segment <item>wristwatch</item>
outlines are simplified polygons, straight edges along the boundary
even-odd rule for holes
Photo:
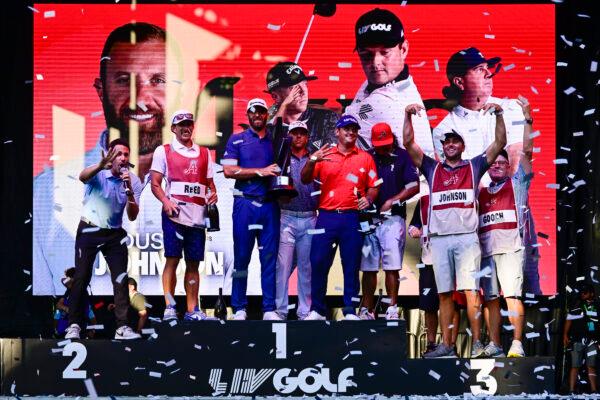
[[[533,123],[533,118],[531,117],[527,118],[526,117],[525,121],[527,124],[532,125]]]

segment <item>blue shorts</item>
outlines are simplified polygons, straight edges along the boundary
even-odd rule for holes
[[[179,224],[169,219],[163,211],[162,216],[162,221],[164,252],[165,257],[169,257],[182,258],[182,252],[185,252],[185,261],[203,261],[205,248],[205,230],[202,228],[191,227]]]

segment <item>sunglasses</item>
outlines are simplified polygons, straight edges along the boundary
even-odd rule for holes
[[[184,114],[180,114],[176,115],[173,119],[173,124],[176,124],[184,120],[189,120],[193,121],[193,115],[190,113],[186,113]]]
[[[509,162],[508,161],[500,160],[501,161],[496,161],[491,164],[491,166],[496,165],[496,164],[500,166],[505,166],[509,164]]]

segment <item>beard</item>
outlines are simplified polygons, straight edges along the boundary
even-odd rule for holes
[[[266,125],[266,120],[262,120],[262,119],[258,121],[250,120],[249,123],[250,127],[255,131],[257,132],[263,129]]]
[[[144,155],[153,153],[156,148],[161,145],[163,140],[162,135],[162,129],[164,125],[164,112],[160,110],[149,109],[147,110],[157,116],[155,122],[151,125],[143,124],[139,124],[138,137],[139,135],[139,155]],[[104,96],[103,104],[103,108],[107,127],[119,130],[120,136],[128,141],[130,140],[129,124],[125,117],[129,109],[124,109],[120,110],[118,115],[112,104],[107,101],[108,96]]]

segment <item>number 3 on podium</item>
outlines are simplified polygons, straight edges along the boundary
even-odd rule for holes
[[[272,332],[275,333],[275,351],[276,359],[287,359],[287,323],[272,323]]]

